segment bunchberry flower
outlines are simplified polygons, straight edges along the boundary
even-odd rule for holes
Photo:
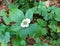
[[[30,22],[31,22],[30,19],[26,18],[25,20],[24,18],[21,24],[21,28],[22,27],[25,28],[23,27],[28,27]]]

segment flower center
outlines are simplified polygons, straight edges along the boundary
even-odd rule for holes
[[[24,21],[23,24],[26,25],[27,23],[27,21]]]

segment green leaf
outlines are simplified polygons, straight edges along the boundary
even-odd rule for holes
[[[47,29],[45,28],[41,28],[41,31],[42,35],[46,35],[47,33]]]
[[[37,11],[38,9],[38,11],[41,15],[42,10],[42,6],[40,5],[39,5]]]
[[[0,31],[3,31],[8,27],[4,25],[5,24],[0,24]]]
[[[57,32],[60,32],[60,26],[57,27]]]
[[[13,42],[13,46],[26,46],[26,41],[21,39],[20,40],[19,34],[16,34],[16,38],[14,38]]]
[[[42,19],[38,19],[37,22],[39,26],[44,27],[45,27],[47,23]]]
[[[31,36],[29,37],[33,37],[34,33],[36,33],[37,29],[37,24],[32,24],[27,28],[22,28],[20,31],[20,37],[23,39],[25,39],[28,34]]]
[[[60,15],[60,8],[55,8],[55,11],[56,15]]]
[[[25,14],[26,12],[29,8],[29,5],[25,3],[25,5],[20,8]]]
[[[43,18],[46,20],[50,20],[54,19],[55,16],[54,11],[51,11],[51,13],[49,13]]]
[[[55,13],[53,12],[55,12],[53,8],[51,7],[45,8],[47,7],[43,8],[42,12],[42,16],[43,16],[45,20],[50,20],[54,19],[55,15]],[[49,13],[48,14],[48,12],[49,12]]]
[[[20,23],[15,23],[15,24],[11,26],[11,30],[17,32],[18,30],[19,32],[21,28]]]
[[[38,28],[35,34],[34,33],[34,38],[40,37],[42,35],[46,35],[47,33],[47,29],[43,27],[38,26]]]
[[[46,43],[43,43],[42,46],[50,46]]]
[[[20,42],[21,46],[26,46],[26,44],[25,40],[23,40]]]
[[[4,43],[8,43],[10,40],[10,36],[9,32],[6,32],[4,36]]]
[[[38,7],[38,11],[41,16],[46,16],[48,13],[47,8],[44,6],[39,5]]]
[[[44,6],[41,7],[42,12],[42,16],[46,16],[48,13],[47,8]]]
[[[41,2],[38,3],[42,6],[45,6],[46,2],[39,1]]]
[[[13,41],[13,46],[20,46],[20,39],[16,39],[16,37]]]
[[[48,15],[48,13],[44,18],[46,21],[50,19]]]
[[[0,10],[0,16],[4,16],[7,15],[7,14],[4,9],[2,10]]]
[[[60,46],[60,41],[59,43],[60,39],[60,38],[59,38],[56,43]]]
[[[7,46],[7,44],[2,43],[1,46]]]
[[[51,7],[49,7],[47,9],[49,13],[51,11]]]
[[[32,9],[28,9],[25,15],[26,17],[24,18],[29,18],[31,21],[33,18],[33,14],[34,10]]]
[[[41,29],[43,28],[38,25],[38,28],[35,34],[34,33],[34,38],[40,37],[42,34]]]
[[[55,21],[50,21],[50,24],[48,25],[49,27],[52,31],[56,31],[57,29],[57,22]]]
[[[10,25],[11,19],[6,16],[3,16],[3,21],[6,22],[4,23],[8,25],[9,23]]]
[[[9,17],[12,21],[17,22],[21,22],[24,17],[24,14],[21,10],[17,9],[11,9],[9,13],[10,13],[10,16]]]
[[[40,12],[37,7],[38,6],[31,8],[34,10],[34,14],[39,14]]]
[[[41,42],[39,38],[37,38],[35,39],[37,44],[39,44]]]
[[[8,8],[11,10],[12,9],[18,8],[18,5],[14,4],[10,4],[9,6],[8,4]]]
[[[6,32],[3,36],[3,33],[0,37],[0,42],[3,44],[7,44],[10,40],[10,36],[9,32]]]
[[[38,2],[35,1],[34,4],[35,7],[38,6]]]
[[[55,8],[55,12],[56,16],[55,14],[55,19],[56,21],[60,21],[60,8]]]
[[[41,29],[40,31],[36,30],[38,31],[34,34],[34,38],[36,38],[42,35]]]
[[[22,4],[26,3],[26,0],[20,0],[19,3]]]
[[[52,39],[50,40],[51,44],[54,44],[52,45],[56,44],[57,41]]]

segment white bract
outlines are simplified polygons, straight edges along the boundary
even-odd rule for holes
[[[22,27],[25,28],[23,27],[28,27],[30,22],[31,22],[30,19],[26,18],[25,20],[24,18],[21,24],[21,28]]]

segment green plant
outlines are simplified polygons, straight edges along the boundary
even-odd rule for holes
[[[12,4],[8,6],[9,10],[7,14],[6,10],[2,9],[1,11],[0,9],[0,17],[3,19],[0,19],[2,22],[1,24],[0,22],[0,40],[1,46],[7,46],[7,45],[11,40],[13,44],[11,45],[16,46],[26,46],[28,45],[26,44],[30,42],[25,38],[29,37],[27,38],[31,40],[33,37],[36,43],[31,46],[55,46],[55,44],[59,46],[60,46],[59,39],[60,41],[60,36],[59,38],[60,34],[59,36],[60,30],[60,24],[59,26],[60,20],[60,15],[59,11],[60,13],[60,8],[53,6],[46,7],[46,5],[45,7],[46,2],[40,2],[42,1],[38,2],[31,0],[33,3],[34,1],[33,5],[35,6],[29,7],[32,5],[29,5],[31,3],[30,0],[29,1],[25,0],[20,0],[22,1],[17,0],[15,5],[13,4]],[[19,8],[19,4],[18,6],[17,3],[18,1],[19,3],[18,4],[20,3],[20,5],[26,5],[28,6],[21,6],[24,8]],[[40,37],[43,36],[44,36],[44,38]],[[48,42],[45,41],[49,40],[48,41]],[[24,10],[25,9],[27,10]],[[51,44],[48,44],[49,43]]]

